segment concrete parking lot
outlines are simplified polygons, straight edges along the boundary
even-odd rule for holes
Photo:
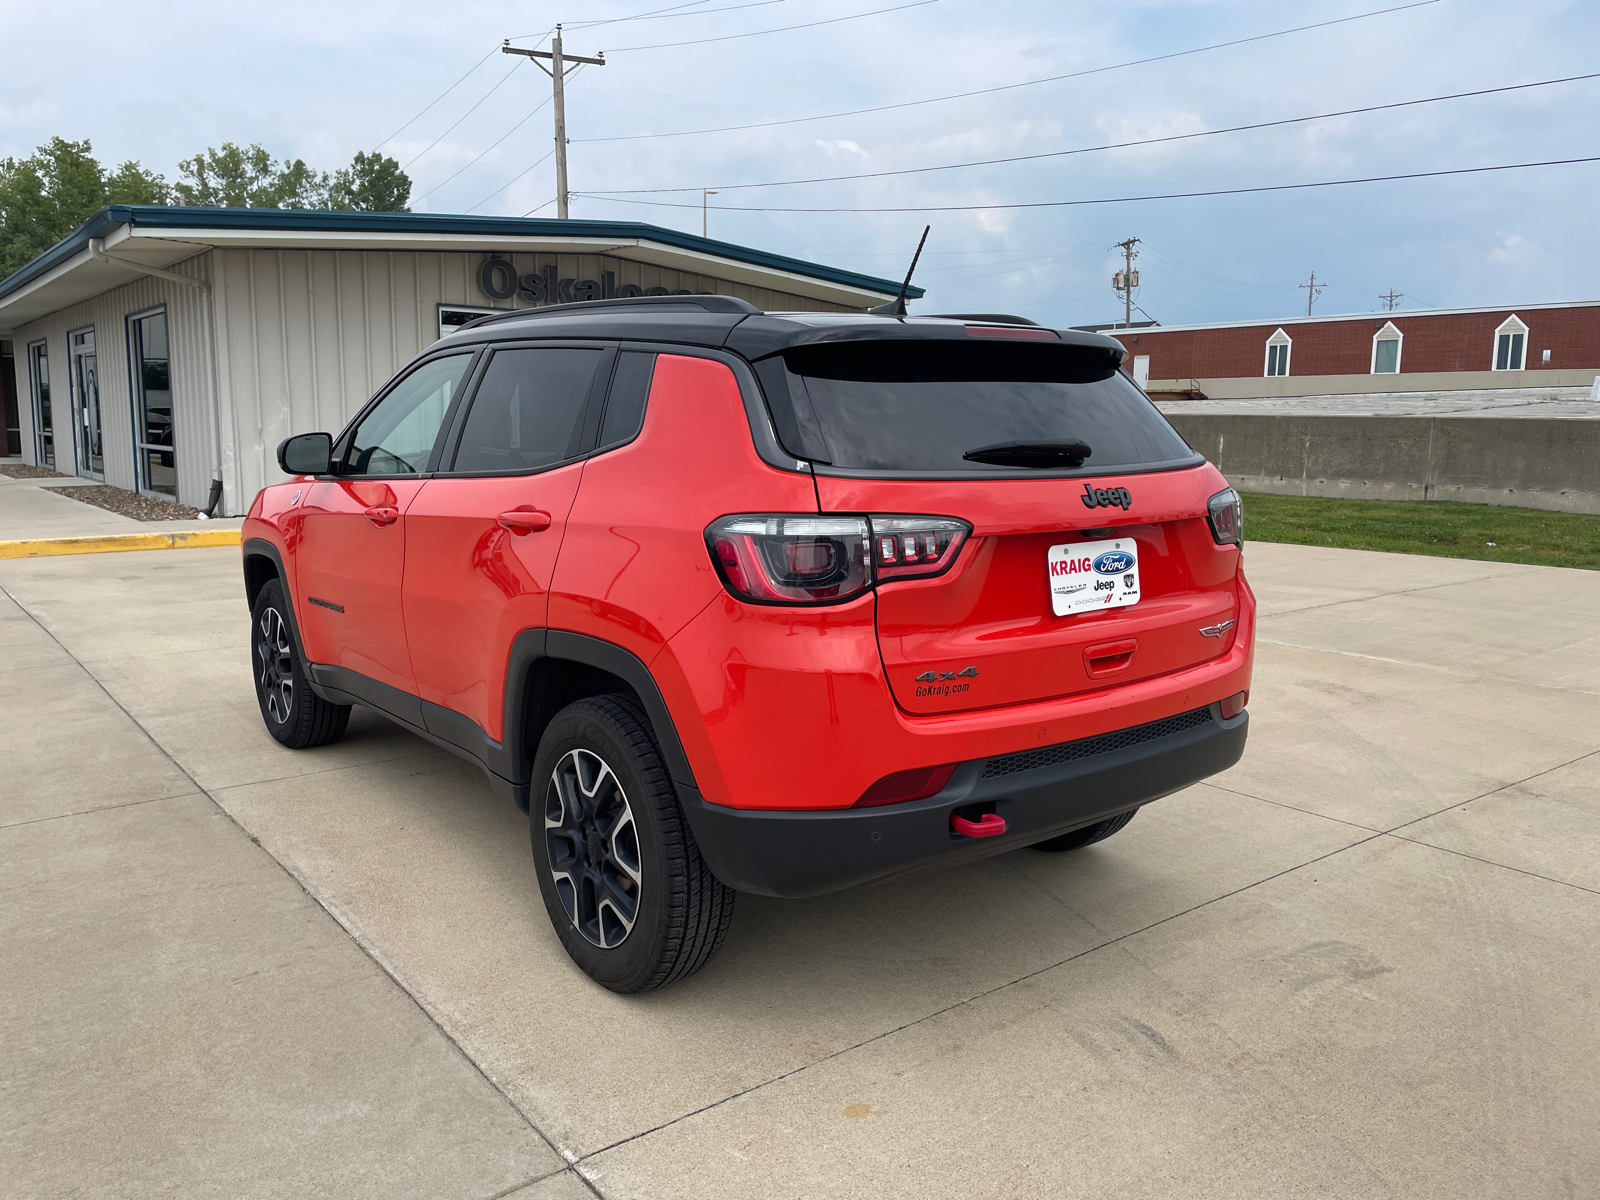
[[[1600,1187],[1600,573],[1252,543],[1246,565],[1263,606],[1250,749],[1230,773],[1151,806],[1113,840],[1069,855],[1014,853],[935,876],[798,903],[741,896],[726,949],[701,975],[658,994],[621,998],[594,987],[569,964],[549,927],[530,866],[525,820],[492,797],[479,772],[359,709],[342,744],[293,754],[263,732],[251,689],[237,551],[213,549],[0,561],[0,1191],[9,1196],[652,1197],[1580,1197]]]

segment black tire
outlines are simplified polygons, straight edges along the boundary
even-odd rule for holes
[[[289,607],[280,580],[273,579],[261,588],[252,611],[250,646],[255,689],[262,718],[272,736],[289,749],[306,749],[335,741],[345,733],[352,706],[334,704],[316,695],[310,688],[291,630]]]
[[[701,969],[719,950],[731,922],[735,892],[718,881],[703,861],[646,718],[631,696],[611,695],[577,701],[559,712],[545,731],[532,767],[530,831],[539,886],[552,923],[571,959],[596,982],[618,993],[645,992],[682,979]]]
[[[1031,848],[1046,852],[1059,852],[1077,849],[1103,840],[1118,832],[1128,824],[1139,810],[1136,808],[1088,826],[1033,844]]]

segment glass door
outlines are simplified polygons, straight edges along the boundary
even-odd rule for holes
[[[138,483],[141,490],[177,499],[177,488],[167,315],[163,310],[131,321],[136,392]]]
[[[104,479],[104,460],[99,383],[94,330],[71,333],[72,379],[79,437],[82,450],[79,473],[97,479]]]
[[[46,343],[41,342],[28,346],[36,444],[36,464],[54,470],[56,463],[47,351]]]

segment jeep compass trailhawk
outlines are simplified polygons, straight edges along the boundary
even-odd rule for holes
[[[1233,765],[1245,747],[1255,604],[1241,569],[1241,503],[1220,474],[1187,446],[1122,368],[1123,348],[1107,336],[1043,328],[1018,318],[764,313],[734,298],[677,296],[557,306],[484,317],[430,347],[385,387],[340,435],[299,434],[278,447],[289,481],[261,491],[243,528],[256,693],[268,731],[292,749],[338,739],[356,702],[481,765],[493,786],[529,814],[536,879],[568,953],[596,981],[619,992],[655,988],[703,967],[726,936],[736,891],[798,898],[1017,849],[1070,850],[1111,836],[1143,805]]]

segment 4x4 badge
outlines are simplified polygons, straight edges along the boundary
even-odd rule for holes
[[[967,677],[976,677],[979,673],[975,664],[959,671],[943,672],[930,670],[915,677],[916,682],[937,682]]]
[[[1080,498],[1085,507],[1089,508],[1118,506],[1125,510],[1131,507],[1131,493],[1125,488],[1096,489],[1087,484],[1084,487],[1084,493]]]

